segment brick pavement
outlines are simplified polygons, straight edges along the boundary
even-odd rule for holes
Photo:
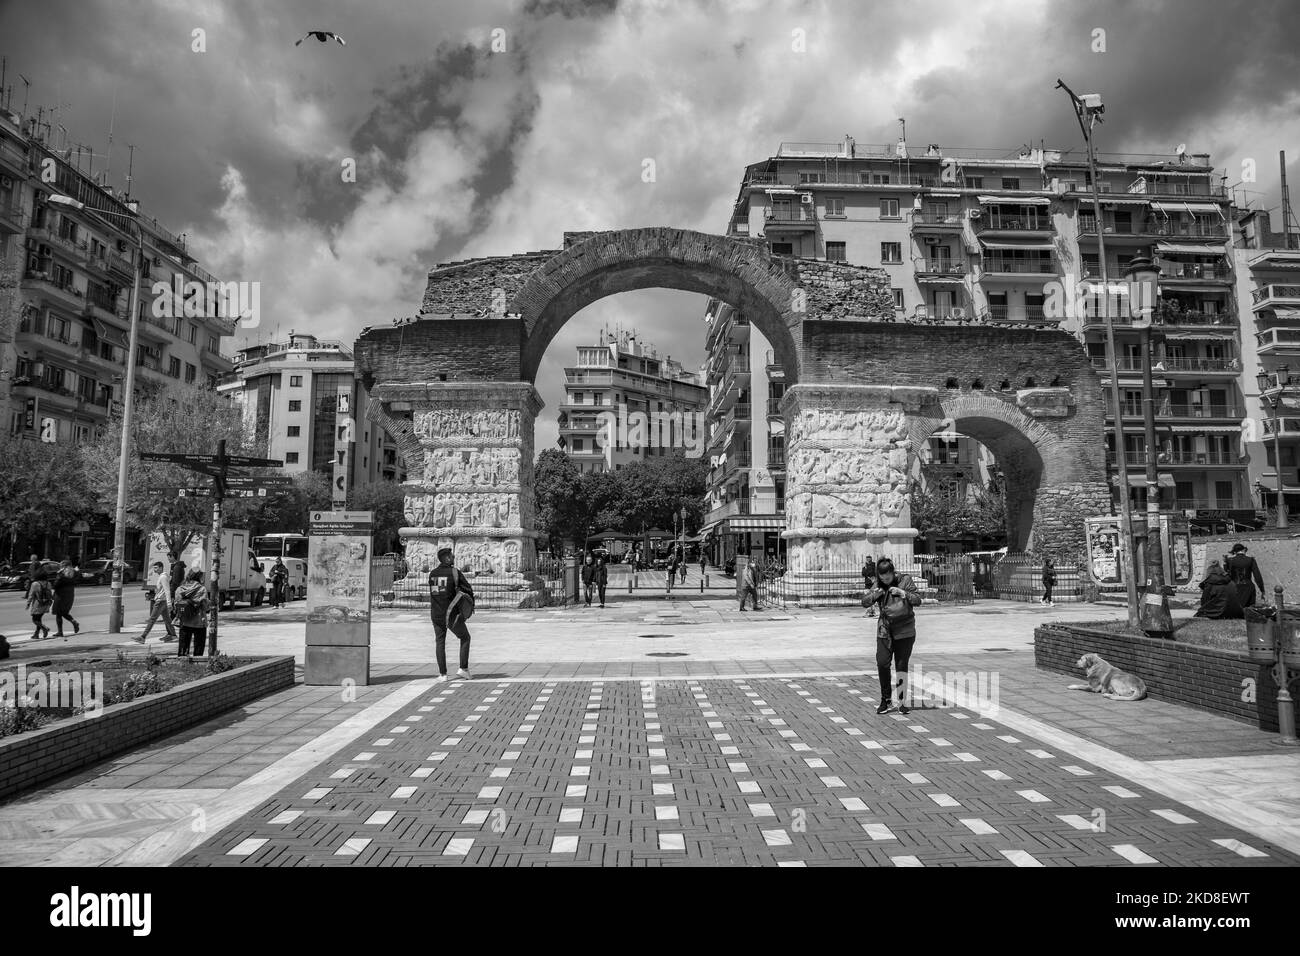
[[[874,714],[874,681],[865,678],[743,676],[725,679],[698,674],[681,678],[512,680],[495,676],[435,686],[180,859],[180,864],[229,866],[338,865],[677,865],[681,864],[975,866],[1295,865],[1300,859],[1260,838],[1017,733],[969,709],[930,707],[884,717]]]

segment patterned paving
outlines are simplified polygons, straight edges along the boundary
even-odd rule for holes
[[[487,681],[441,684],[179,861],[180,865],[652,865],[1113,866],[1296,865],[1300,858],[1128,780],[1050,750],[972,711],[954,708],[918,708],[909,715],[876,716],[869,683],[837,678],[777,679],[757,676],[732,679]]]

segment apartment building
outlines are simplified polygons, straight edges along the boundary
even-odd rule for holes
[[[1082,153],[1027,147],[1018,150],[914,148],[905,145],[861,146],[848,136],[840,143],[782,143],[776,155],[746,168],[728,230],[731,235],[764,237],[774,253],[881,267],[890,275],[897,320],[928,322],[992,322],[1058,326],[1078,336],[1107,385],[1100,248],[1105,247],[1110,310],[1115,322],[1122,401],[1120,429],[1112,407],[1107,425],[1113,476],[1121,458],[1136,479],[1144,470],[1147,453],[1156,455],[1172,503],[1189,512],[1254,514],[1240,427],[1244,411],[1241,332],[1230,250],[1230,201],[1221,179],[1204,154],[1149,155],[1101,154],[1096,165],[1102,218],[1095,217],[1086,158]],[[1161,268],[1155,330],[1157,447],[1147,452],[1141,427],[1139,333],[1131,327],[1123,278],[1126,264],[1136,255],[1151,255]],[[1144,504],[1145,484],[1135,480],[1130,489],[1136,504]]]
[[[1261,509],[1275,509],[1277,504],[1279,468],[1284,499],[1291,516],[1300,515],[1300,231],[1272,232],[1267,210],[1243,210],[1237,217],[1234,263],[1243,302],[1249,302],[1250,317],[1243,316],[1243,381],[1247,394],[1247,417],[1259,426],[1247,428],[1248,476]]]
[[[291,474],[314,470],[334,481],[338,430],[351,411],[353,425],[348,462],[343,469],[348,487],[384,480],[398,482],[406,480],[406,468],[392,435],[367,419],[368,392],[356,380],[354,355],[342,342],[320,340],[309,334],[291,332],[286,342],[249,345],[237,351],[234,369],[218,383],[217,389],[242,408],[245,420],[257,440],[266,444],[268,457],[285,461],[284,472]]]
[[[582,473],[618,471],[631,462],[657,456],[683,453],[693,457],[703,453],[706,433],[703,417],[709,393],[698,372],[688,370],[670,356],[659,357],[658,350],[640,341],[635,331],[604,332],[594,345],[577,347],[577,364],[565,368],[565,397],[558,410],[559,446]]]
[[[10,280],[0,292],[0,419],[11,435],[46,443],[79,444],[96,433],[121,407],[126,370],[136,226],[143,236],[144,256],[140,297],[136,381],[139,392],[174,382],[213,383],[233,366],[221,352],[223,340],[233,332],[234,321],[216,312],[186,307],[175,299],[176,282],[208,284],[217,281],[199,266],[184,240],[141,211],[139,202],[80,171],[47,142],[47,130],[8,111],[0,111],[0,268]],[[90,558],[109,549],[112,533],[106,516],[78,531],[70,552]],[[165,283],[169,291],[155,296],[153,283]]]
[[[706,552],[713,563],[720,566],[738,553],[774,557],[781,555],[780,534],[784,529],[785,463],[785,436],[780,404],[785,389],[784,372],[765,337],[750,324],[744,313],[719,300],[710,299],[706,315],[709,325],[706,337],[710,432],[705,524],[702,529]]]

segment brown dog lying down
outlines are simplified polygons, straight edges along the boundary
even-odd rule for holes
[[[1077,661],[1076,666],[1085,669],[1089,684],[1070,684],[1068,689],[1076,689],[1100,693],[1105,697],[1112,700],[1135,701],[1145,698],[1147,693],[1146,685],[1140,678],[1122,671],[1110,664],[1094,653],[1086,653]]]

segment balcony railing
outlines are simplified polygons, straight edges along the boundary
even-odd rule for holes
[[[1160,271],[1160,280],[1230,280],[1234,277],[1232,271],[1224,262],[1208,263],[1194,263],[1182,262],[1161,258]]]
[[[1157,405],[1156,414],[1161,416],[1191,418],[1215,418],[1240,420],[1245,412],[1239,406],[1228,404],[1207,404],[1166,403]]]
[[[1141,177],[1128,187],[1128,192],[1137,195],[1159,196],[1163,195],[1182,196],[1200,196],[1220,198],[1227,198],[1227,187],[1181,177],[1175,181],[1154,181],[1148,177]]]
[[[800,203],[796,205],[794,204],[766,207],[764,214],[765,221],[769,223],[798,223],[815,224],[816,218],[815,207],[810,203]]]
[[[985,214],[976,220],[976,232],[997,231],[1051,231],[1053,227],[1051,218],[1046,216],[1003,215],[993,212]]]
[[[1300,391],[1300,374],[1290,373],[1284,374],[1280,372],[1273,372],[1271,382],[1262,394],[1268,395],[1274,392],[1285,391]]]
[[[984,274],[1051,274],[1055,272],[1055,264],[1051,258],[1033,259],[1010,259],[993,256],[985,256],[981,264]]]
[[[773,448],[768,448],[767,453],[768,464],[769,468],[778,469],[784,469],[786,462],[786,452],[784,448],[775,449]]]
[[[1268,284],[1251,291],[1252,302],[1257,305],[1275,300],[1287,302],[1293,304],[1300,305],[1300,285],[1274,284]]]
[[[1257,346],[1260,353],[1271,354],[1287,354],[1300,353],[1300,328],[1273,327],[1256,333]]]
[[[912,217],[913,226],[949,226],[959,228],[963,225],[963,216],[959,213],[943,213],[913,212]]]
[[[1241,457],[1233,452],[1222,450],[1209,450],[1204,452],[1162,451],[1156,453],[1155,464],[1162,466],[1204,465],[1238,465],[1243,463]],[[1126,451],[1124,456],[1126,466],[1145,466],[1149,460],[1145,451]],[[1108,463],[1114,464],[1114,453],[1108,451]]]
[[[1160,361],[1166,372],[1235,372],[1239,369],[1240,363],[1236,357],[1215,358],[1195,357],[1167,357]]]
[[[1233,510],[1249,508],[1254,506],[1248,505],[1240,505],[1231,499],[1176,498],[1172,503],[1172,509],[1181,511],[1190,510]]]
[[[964,276],[966,272],[966,265],[944,258],[937,259],[916,259],[916,273],[924,275],[957,276]]]
[[[1275,434],[1282,436],[1300,436],[1300,418],[1278,418],[1268,417],[1263,419],[1263,430],[1264,434],[1271,437]]]
[[[1129,237],[1149,236],[1169,238],[1181,237],[1190,238],[1227,239],[1227,225],[1167,220],[1159,217],[1136,219],[1126,222],[1103,216],[1102,231],[1106,236]],[[1098,232],[1096,220],[1086,215],[1080,217],[1078,224],[1078,236],[1083,237],[1095,236]]]
[[[767,416],[781,418],[782,414],[780,407],[782,399],[778,398],[768,398],[766,401]]]

